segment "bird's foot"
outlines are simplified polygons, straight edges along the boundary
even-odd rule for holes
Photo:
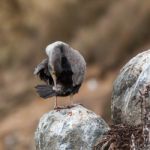
[[[84,106],[82,104],[78,103],[77,104],[73,104],[66,106],[66,109],[69,109],[75,107],[79,105],[80,105]]]
[[[78,105],[74,104],[71,104],[71,105],[66,106],[66,109],[69,109],[74,107]]]
[[[83,106],[83,104],[77,103],[79,104],[75,104],[64,106],[56,106],[55,105],[54,110],[60,111],[62,109],[70,109],[74,107],[79,105]]]
[[[55,105],[54,110],[60,111],[58,110],[65,109],[65,106],[56,106]]]
[[[76,104],[72,104],[74,105],[62,106],[53,107],[55,108],[53,109],[59,111],[63,109],[68,109],[72,108],[76,106]]]

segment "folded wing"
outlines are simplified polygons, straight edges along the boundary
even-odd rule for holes
[[[34,71],[34,75],[38,75],[40,79],[46,82],[47,83],[52,85],[53,83],[53,82],[52,78],[48,69],[48,59],[44,59],[40,64],[38,64]]]

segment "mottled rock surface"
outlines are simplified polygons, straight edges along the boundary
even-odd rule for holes
[[[112,98],[112,118],[114,123],[117,124],[122,123],[126,123],[132,125],[136,125],[142,122],[141,120],[143,113],[141,108],[142,102],[141,102],[143,98],[145,102],[144,106],[146,110],[150,111],[150,61],[150,50],[144,52],[139,54],[129,61],[121,70],[119,75],[114,83]]]
[[[108,126],[103,119],[98,116],[93,112],[87,109],[80,105],[75,106],[69,109],[62,109],[60,110],[61,111],[53,110],[44,115],[43,116],[40,120],[38,127],[35,133],[35,137],[36,149],[39,150],[92,150],[92,149],[94,145],[97,141],[105,132],[109,130]]]

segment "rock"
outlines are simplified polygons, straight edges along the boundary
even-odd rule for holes
[[[142,123],[142,119],[144,114],[144,109],[146,110],[146,109],[150,111],[150,91],[149,93],[150,87],[150,50],[144,52],[139,54],[132,59],[121,69],[120,73],[114,83],[113,89],[112,100],[112,119],[114,123],[114,124],[125,123],[132,125],[136,125]],[[143,108],[143,103],[146,103],[144,107],[147,106],[145,107],[147,108]],[[144,102],[141,101],[145,100],[144,101]]]
[[[52,110],[41,117],[38,127],[35,133],[35,136],[36,150],[92,150],[92,148],[97,141],[105,132],[109,130],[108,126],[103,119],[98,116],[93,112],[87,109],[80,105],[68,109]]]

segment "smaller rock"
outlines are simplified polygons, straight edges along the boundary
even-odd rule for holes
[[[53,110],[44,115],[40,120],[38,127],[35,133],[35,136],[36,150],[92,150],[95,144],[99,138],[103,136],[104,133],[110,129],[103,119],[98,116],[93,112],[80,105],[77,105],[77,106],[67,109]]]

